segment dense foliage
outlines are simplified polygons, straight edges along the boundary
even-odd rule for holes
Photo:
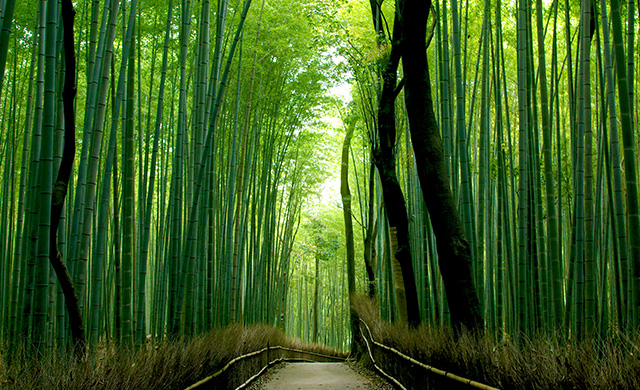
[[[354,227],[357,290],[376,292],[383,319],[397,321],[407,315],[398,297],[397,240],[385,205],[376,151],[381,144],[379,114],[384,65],[392,53],[397,2],[282,0],[81,1],[75,2],[76,100],[76,151],[73,172],[57,236],[57,246],[70,272],[90,346],[110,337],[130,346],[150,338],[189,336],[231,324],[269,323],[299,337],[347,349],[350,332],[342,206],[337,194],[341,138],[352,123],[349,176]],[[471,251],[471,268],[485,328],[503,338],[557,331],[576,339],[628,332],[640,325],[640,216],[638,210],[638,127],[637,6],[633,1],[446,1],[433,1],[425,36],[435,114],[444,154],[447,178]],[[27,1],[1,0],[0,75],[0,337],[10,348],[22,348],[21,341],[38,353],[70,346],[69,322],[64,297],[50,265],[52,187],[62,158],[65,129],[62,95],[65,73],[61,11],[58,0]],[[394,135],[388,147],[407,210],[409,258],[417,291],[418,313],[408,313],[415,323],[448,325],[451,312],[443,284],[438,246],[424,198],[429,183],[420,185],[403,86],[404,58],[399,58],[393,73]]]

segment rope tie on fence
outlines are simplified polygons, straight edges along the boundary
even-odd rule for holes
[[[443,376],[477,389],[488,390],[501,390],[498,388],[494,387],[456,375],[454,374],[434,367],[423,363],[411,357],[406,355],[395,349],[387,346],[374,340],[370,329],[363,319],[359,319],[360,321],[366,328],[372,343],[376,346],[385,350],[391,352],[404,359],[435,374]],[[363,337],[367,345],[369,355],[375,367],[385,376],[393,380],[396,384],[400,383],[381,370],[376,364],[375,360],[374,360],[366,337]],[[404,389],[402,385],[399,386]]]

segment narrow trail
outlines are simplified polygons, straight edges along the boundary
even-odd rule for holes
[[[251,389],[280,390],[319,389],[325,390],[330,389],[392,389],[394,388],[381,378],[372,373],[370,374],[361,370],[354,370],[351,365],[344,363],[285,363],[278,367],[275,367],[272,372],[268,372],[262,381],[258,381]]]

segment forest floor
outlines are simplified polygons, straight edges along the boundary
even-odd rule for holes
[[[447,372],[501,389],[525,390],[584,390],[597,389],[640,390],[640,331],[625,333],[613,330],[608,334],[584,340],[569,339],[566,335],[560,332],[548,334],[542,333],[529,336],[498,335],[488,332],[480,336],[465,334],[456,337],[450,328],[424,325],[416,329],[409,329],[406,324],[393,324],[380,320],[376,302],[358,294],[354,307],[359,316],[369,327],[373,339],[423,363]],[[379,366],[407,387],[423,388],[427,376],[434,387],[451,388],[450,381],[440,376],[427,375],[427,371],[420,369],[392,353],[378,353],[375,357]]]
[[[281,390],[298,389],[372,389],[392,390],[392,386],[374,373],[352,363],[282,363],[272,368],[247,389],[256,390],[262,389],[266,390],[275,389]]]
[[[317,344],[311,345],[285,335],[276,328],[264,325],[245,326],[234,325],[222,330],[215,330],[184,340],[159,339],[149,340],[146,344],[134,347],[123,346],[112,340],[105,340],[91,347],[85,360],[78,362],[70,354],[51,349],[39,359],[25,350],[10,351],[9,346],[0,339],[0,390],[31,390],[54,389],[76,390],[107,389],[139,390],[150,389],[183,389],[194,384],[218,371],[234,358],[272,346],[280,346],[344,359],[347,355]],[[251,373],[240,368],[242,374],[248,374],[237,379],[242,383]],[[231,375],[239,375],[236,370]]]

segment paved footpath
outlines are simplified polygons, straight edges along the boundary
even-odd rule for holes
[[[286,363],[282,369],[278,370],[259,387],[263,389],[293,390],[304,389],[377,389],[381,388],[386,389],[393,388],[379,378],[371,376],[366,376],[361,373],[354,371],[348,364],[342,363]]]

